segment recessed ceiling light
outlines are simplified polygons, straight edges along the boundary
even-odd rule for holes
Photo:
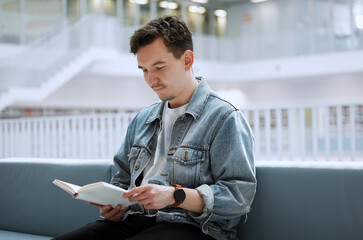
[[[214,11],[215,16],[220,17],[226,17],[227,16],[227,12],[226,11],[221,9],[218,9]]]
[[[256,3],[268,1],[269,0],[249,0],[253,3]]]
[[[129,0],[130,3],[134,3],[142,5],[144,5],[148,3],[148,0]]]
[[[178,4],[174,2],[162,1],[159,3],[159,6],[162,8],[176,9],[178,8]]]
[[[200,3],[208,3],[208,0],[192,0],[193,2]]]
[[[192,13],[198,13],[202,14],[206,12],[206,8],[193,5],[192,5],[188,7],[188,11]]]

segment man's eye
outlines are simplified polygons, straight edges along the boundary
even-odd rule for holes
[[[144,74],[145,73],[148,71],[145,69],[142,70]]]
[[[156,67],[157,70],[162,70],[165,66],[161,67]]]

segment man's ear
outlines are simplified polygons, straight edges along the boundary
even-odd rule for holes
[[[188,71],[190,70],[193,64],[194,60],[194,53],[190,50],[186,50],[184,53],[184,54],[185,70]]]

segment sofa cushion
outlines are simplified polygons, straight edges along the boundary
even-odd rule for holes
[[[6,231],[0,230],[0,240],[48,240],[52,238],[50,237],[37,235],[20,233],[16,232]]]
[[[354,239],[362,239],[363,233],[363,223],[362,219],[363,213],[363,162],[261,162],[256,163],[257,171],[257,191],[251,212],[248,216],[246,224],[240,224],[239,233],[240,239],[249,240],[258,240],[269,239],[288,240],[327,239],[331,240]]]
[[[0,192],[1,198],[0,211],[2,216],[0,219],[0,230],[6,230],[48,236],[55,236],[70,231],[87,223],[97,220],[99,216],[99,208],[89,205],[83,201],[73,199],[69,194],[52,184],[52,181],[56,178],[79,185],[83,185],[94,182],[101,181],[109,182],[114,172],[113,162],[109,160],[81,160],[47,159],[42,160],[36,159],[8,159],[6,160],[0,160]]]

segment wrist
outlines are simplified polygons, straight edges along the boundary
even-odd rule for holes
[[[168,205],[173,205],[175,202],[174,196],[174,192],[175,190],[173,186],[170,186],[169,189],[169,193],[171,194],[168,194],[170,200],[169,201],[170,204]]]

